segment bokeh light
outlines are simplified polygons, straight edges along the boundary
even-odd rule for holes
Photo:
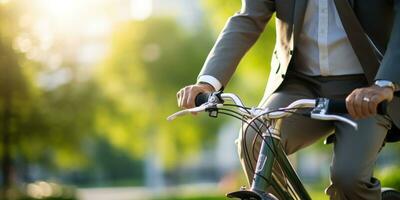
[[[131,12],[132,18],[138,20],[142,20],[146,19],[151,16],[152,12],[152,7],[153,5],[152,0],[131,0]]]

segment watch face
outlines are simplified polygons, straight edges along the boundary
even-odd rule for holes
[[[396,89],[394,84],[390,81],[380,80],[379,80],[375,82],[375,86],[376,85],[380,87],[389,87],[393,89],[394,90]]]

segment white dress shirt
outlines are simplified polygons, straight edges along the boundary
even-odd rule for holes
[[[330,0],[309,0],[308,3],[305,14],[302,30],[299,37],[297,53],[294,59],[296,64],[295,70],[308,75],[315,76],[330,76],[354,74],[362,74],[363,70],[361,65],[352,48],[345,31],[335,6],[334,1]]]
[[[306,10],[303,24],[298,43],[299,48],[297,50],[295,58],[295,70],[304,74],[312,76],[331,76],[355,74],[362,74],[363,70],[361,65],[352,48],[337,12],[336,6],[332,0],[309,0]],[[221,89],[222,85],[216,78],[208,75],[203,75],[198,78],[198,82],[205,82],[210,84],[217,90]]]

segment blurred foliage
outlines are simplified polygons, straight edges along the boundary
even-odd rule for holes
[[[78,200],[75,198],[68,198],[56,197],[52,197],[50,198],[39,198],[42,200]],[[18,200],[34,200],[37,198],[31,198],[27,197],[25,198],[21,198]]]
[[[12,187],[16,187],[19,181],[28,181],[35,177],[28,173],[29,165],[40,163],[43,169],[47,168],[49,175],[54,169],[79,168],[88,164],[87,157],[82,149],[84,140],[94,130],[92,121],[94,112],[93,107],[96,93],[93,85],[90,81],[79,83],[73,80],[59,87],[55,90],[40,87],[37,80],[46,70],[46,66],[42,63],[26,59],[26,53],[19,50],[16,43],[22,41],[26,44],[32,45],[34,41],[26,38],[27,33],[18,28],[15,22],[20,21],[21,14],[24,6],[24,1],[12,1],[5,4],[0,4],[0,111],[1,120],[0,129],[1,135],[0,149],[2,165],[2,199],[14,199]],[[64,65],[66,70],[73,70],[74,66]]]
[[[90,179],[105,184],[118,185],[127,183],[132,184],[132,177],[143,179],[143,159],[152,155],[160,158],[166,168],[170,167],[186,160],[196,160],[195,154],[201,147],[213,145],[217,125],[204,117],[182,119],[173,123],[166,122],[166,117],[177,110],[175,96],[180,87],[195,82],[197,74],[208,51],[212,45],[210,31],[204,26],[197,26],[201,31],[191,32],[185,31],[171,19],[152,19],[141,22],[127,22],[114,29],[109,55],[90,78],[81,80],[78,67],[72,57],[64,58],[58,69],[50,69],[47,64],[27,59],[30,50],[35,50],[40,43],[29,28],[22,28],[14,24],[34,11],[25,10],[26,1],[21,0],[0,4],[0,71],[0,113],[2,117],[1,134],[10,138],[6,144],[0,144],[1,150],[6,149],[11,153],[5,153],[12,159],[6,164],[17,173],[5,172],[5,176],[18,176],[9,179],[14,181],[20,178],[25,180],[34,180],[40,177],[50,178],[56,173],[65,181],[91,185]],[[63,71],[72,76],[66,82],[58,85],[41,85],[39,80],[43,77],[51,76],[54,71]],[[59,52],[68,41],[58,41],[49,51]],[[28,168],[33,165],[40,165],[39,175],[31,176]],[[28,45],[21,49],[16,43],[21,42]]]
[[[19,200],[32,200],[36,199],[53,200],[73,200],[77,199],[76,189],[74,186],[62,185],[55,183],[51,183],[42,181],[38,181],[36,182],[27,184],[23,193],[20,198],[16,198]]]
[[[382,187],[386,187],[393,188],[399,191],[400,191],[400,170],[398,166],[390,166],[392,167],[387,167],[382,169],[378,171],[377,176],[380,180],[382,185]]]
[[[3,118],[2,133],[9,132],[12,144],[12,153],[13,157],[19,156],[28,161],[38,160],[49,155],[57,161],[55,163],[62,167],[73,166],[78,166],[86,162],[81,152],[77,151],[81,146],[82,138],[93,132],[92,117],[94,110],[93,101],[96,101],[96,89],[91,81],[81,82],[74,81],[74,77],[70,82],[59,87],[55,90],[40,87],[37,82],[39,76],[46,72],[46,66],[40,63],[27,59],[26,54],[17,50],[15,43],[22,31],[15,25],[15,21],[19,21],[24,1],[11,1],[5,6],[0,6],[2,16],[0,25],[1,29],[0,58],[0,69],[2,72],[0,75],[0,91],[1,95],[0,100],[0,113],[10,112],[9,120]],[[76,66],[64,64],[63,68],[68,71],[73,71]],[[4,124],[9,121],[9,126],[8,130],[4,130]],[[48,152],[51,148],[53,152]]]
[[[98,187],[139,186],[144,185],[144,164],[142,160],[133,158],[132,154],[123,150],[116,148],[108,142],[107,138],[104,138],[99,136],[91,139],[85,145],[84,152],[87,152],[89,165],[82,168],[73,170],[67,170],[63,169],[58,171],[58,175],[62,176],[64,182],[75,185],[78,187]]]
[[[159,156],[167,168],[186,158],[191,157],[201,146],[210,142],[214,137],[214,131],[207,131],[215,129],[215,123],[204,122],[204,118],[195,118],[188,117],[177,120],[171,123],[166,121],[167,116],[178,110],[176,106],[176,93],[182,86],[194,83],[203,60],[211,46],[211,42],[206,28],[202,28],[203,31],[192,34],[184,31],[173,21],[168,19],[152,19],[142,22],[130,22],[123,24],[116,28],[112,40],[111,51],[96,74],[96,79],[101,88],[104,101],[98,108],[96,120],[98,132],[108,138],[111,143],[117,147],[125,150],[141,158],[155,154]],[[161,32],[164,36],[160,37]]]

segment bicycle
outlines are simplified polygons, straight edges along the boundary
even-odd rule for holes
[[[255,169],[251,170],[255,172],[253,180],[249,189],[243,187],[238,191],[232,192],[225,195],[229,198],[238,198],[242,200],[277,200],[278,198],[272,194],[265,191],[271,186],[282,200],[293,200],[297,199],[306,200],[311,200],[311,198],[291,164],[280,142],[280,132],[281,120],[294,114],[299,114],[295,112],[301,109],[307,110],[303,116],[321,120],[335,120],[344,122],[357,130],[357,124],[351,120],[340,115],[342,113],[347,113],[345,102],[332,100],[326,98],[310,99],[300,99],[283,108],[272,110],[254,107],[245,107],[239,97],[232,93],[215,92],[210,94],[199,94],[196,98],[196,107],[190,109],[182,110],[168,117],[169,122],[177,117],[192,113],[208,112],[210,117],[216,117],[220,114],[231,116],[247,124],[257,132],[258,136],[262,138],[262,142]],[[390,188],[384,188],[381,193],[383,200],[400,200],[400,192]],[[280,168],[284,178],[279,179],[272,169],[275,162]],[[378,114],[386,114],[386,102],[378,105]],[[258,121],[261,126],[255,127],[252,122]],[[250,156],[249,152],[246,152],[246,157]],[[232,104],[224,103],[231,100]],[[261,132],[262,126],[266,131]]]

